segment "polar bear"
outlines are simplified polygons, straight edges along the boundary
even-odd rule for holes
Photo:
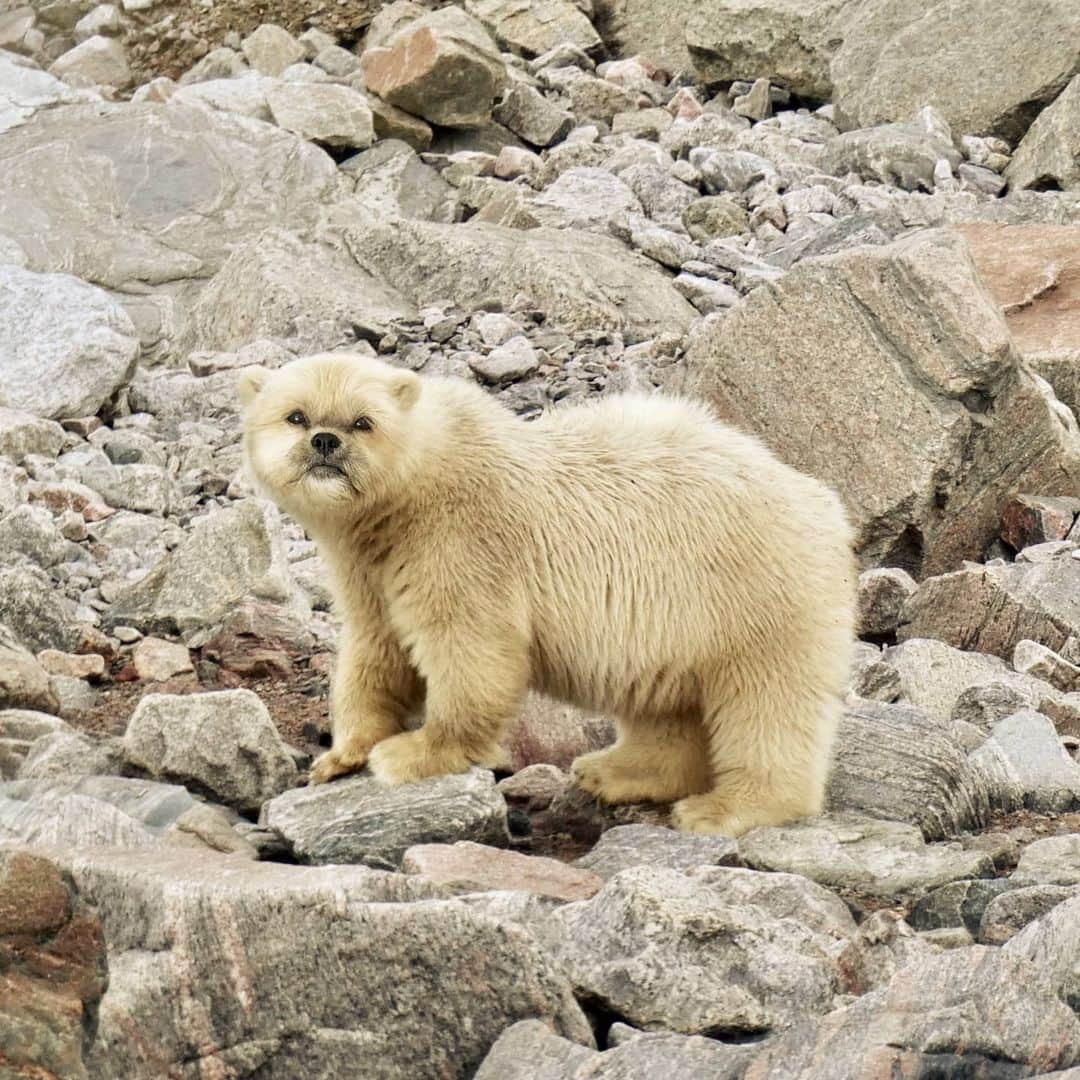
[[[703,403],[661,396],[612,396],[523,421],[474,384],[460,379],[423,377],[362,356],[331,354],[300,359],[275,372],[249,367],[240,376],[246,462],[259,488],[307,529],[328,564],[336,608],[344,622],[331,697],[333,744],[313,765],[312,780],[320,783],[365,767],[391,785],[499,762],[501,738],[529,688],[617,719],[617,742],[574,761],[574,782],[603,802],[673,801],[672,822],[687,830],[733,835],[820,811],[853,637],[856,574],[849,521],[839,500],[826,486],[782,463],[757,440],[719,422]],[[406,719],[422,709],[423,727],[407,731]]]

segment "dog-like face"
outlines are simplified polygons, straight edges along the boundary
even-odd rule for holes
[[[365,357],[328,354],[300,359],[275,372],[249,367],[240,374],[238,389],[244,408],[244,447],[249,470],[263,492],[304,525],[322,520],[357,516],[400,490],[408,475],[410,415],[422,390],[418,376]]]

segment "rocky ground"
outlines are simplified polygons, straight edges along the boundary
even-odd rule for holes
[[[463,0],[459,5],[138,0],[0,0],[0,1075],[39,1078],[681,1078],[1080,1077],[1080,255],[1080,12],[1070,0]],[[861,631],[825,816],[733,839],[673,833],[660,806],[602,810],[568,785],[568,762],[612,737],[610,721],[533,698],[508,738],[513,773],[474,772],[388,792],[363,775],[308,789],[304,771],[326,737],[326,693],[336,634],[317,551],[297,526],[254,497],[240,471],[235,370],[320,349],[377,352],[405,366],[478,380],[527,419],[558,403],[627,388],[693,392],[842,493],[859,528]]]

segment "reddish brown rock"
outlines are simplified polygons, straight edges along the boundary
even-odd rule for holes
[[[495,890],[525,891],[565,901],[587,900],[603,886],[602,879],[589,871],[577,868],[551,858],[526,855],[467,841],[453,844],[424,844],[411,847],[405,853],[402,866],[404,873],[421,875],[433,882],[464,892]]]
[[[573,707],[531,693],[527,698],[518,717],[503,742],[509,753],[511,768],[516,771],[537,763],[554,765],[566,770],[574,759],[584,753],[603,748],[615,740],[614,722],[603,716],[584,713]]]
[[[1066,538],[1080,513],[1080,499],[1044,497],[1028,495],[1018,495],[1010,499],[1002,513],[1001,538],[1016,551],[1032,545]]]

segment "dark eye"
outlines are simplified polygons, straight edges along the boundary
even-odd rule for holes
[[[372,421],[368,417],[361,416],[355,420],[353,426],[355,430],[364,431],[370,431],[373,427]]]
[[[294,425],[298,425],[307,426],[307,419],[305,414],[299,410],[295,410],[286,417],[287,422]]]

